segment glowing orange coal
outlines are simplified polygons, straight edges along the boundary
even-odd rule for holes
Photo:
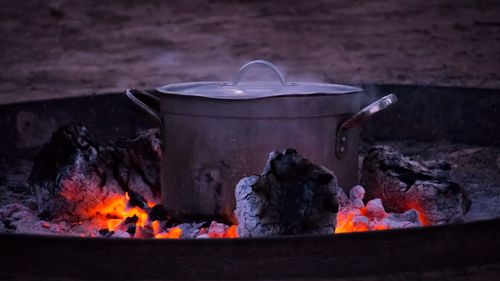
[[[358,208],[347,210],[342,210],[337,213],[337,222],[335,230],[335,234],[343,233],[356,232],[361,232],[379,230],[385,230],[393,228],[398,228],[402,226],[392,226],[386,219],[387,216],[380,217],[376,217],[371,214],[366,212],[366,207],[356,209]],[[419,224],[413,226],[426,225],[427,220],[425,218],[422,212],[417,208],[409,208],[408,210],[414,209],[417,212]]]
[[[93,236],[97,235],[95,230],[99,229],[99,235],[128,238],[132,237],[141,238],[173,239],[186,238],[238,238],[237,225],[229,226],[225,224],[212,221],[208,227],[204,226],[193,230],[192,225],[188,223],[167,228],[169,221],[151,221],[148,214],[155,206],[156,202],[145,202],[143,208],[131,206],[129,194],[115,194],[111,195],[83,214],[87,219],[91,230],[88,235]],[[380,199],[373,199],[364,204],[363,202],[364,188],[357,186],[348,196],[340,194],[342,196],[337,217],[335,233],[361,232],[428,225],[428,221],[425,217],[422,206],[417,202],[408,205],[408,211],[401,214],[386,213]]]
[[[237,226],[235,225],[233,225],[227,229],[224,235],[224,238],[238,238],[239,236],[237,232]]]
[[[159,238],[161,239],[165,238],[172,239],[176,239],[181,238],[182,234],[182,229],[181,229],[178,227],[173,227],[167,230],[169,231],[166,232],[162,232],[155,234],[154,238]]]
[[[129,207],[130,198],[127,192],[125,195],[115,195],[110,199],[100,204],[92,210],[90,215],[94,217],[94,222],[96,222],[100,228],[106,227],[108,230],[113,231],[117,230],[125,219],[132,217],[137,217],[137,222],[135,223],[137,227],[144,227],[148,219],[148,215],[146,211],[140,208],[136,207]],[[153,204],[148,202],[148,205]]]
[[[356,220],[357,217],[361,216],[361,212],[355,211],[351,211],[345,212],[339,211],[337,214],[337,222],[335,230],[335,234],[342,233],[355,232],[359,232],[368,231],[368,225],[365,223],[357,223]]]
[[[153,221],[151,225],[152,225],[152,228],[153,232],[155,235],[161,232],[162,231],[160,222],[156,220],[157,221]]]
[[[381,199],[373,199],[364,204],[363,199],[365,191],[363,187],[359,186],[355,186],[350,191],[348,196],[342,192],[339,194],[340,202],[339,210],[337,214],[337,222],[335,230],[336,234],[340,233],[357,232],[413,227],[427,225],[427,221],[424,216],[423,209],[418,203],[409,204],[407,210],[401,214],[387,213],[384,208]]]
[[[179,226],[166,228],[166,221],[150,220],[148,213],[157,203],[147,201],[144,208],[130,206],[130,198],[128,192],[122,195],[116,194],[110,196],[85,213],[85,218],[89,218],[90,229],[99,229],[99,232],[110,233],[109,235],[119,237],[151,238],[166,239],[177,239],[183,237],[183,229]],[[237,225],[229,226],[213,221],[209,228],[201,227],[195,234],[199,236],[209,238],[238,238]],[[94,231],[90,231],[89,235],[94,236]],[[186,237],[192,236],[192,233],[187,233]]]

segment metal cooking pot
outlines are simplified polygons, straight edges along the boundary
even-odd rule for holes
[[[233,214],[235,206],[235,186],[242,177],[261,173],[270,151],[281,151],[287,148],[295,148],[305,157],[335,172],[340,186],[349,188],[358,183],[359,124],[370,116],[396,102],[398,98],[393,94],[386,96],[358,112],[363,93],[361,88],[325,83],[287,82],[281,72],[271,63],[259,59],[243,65],[231,82],[198,82],[166,85],[155,89],[160,93],[159,98],[146,92],[126,90],[127,97],[161,123],[163,152],[162,163],[162,201],[167,210],[174,216],[181,219],[220,219],[234,223]],[[253,65],[264,65],[278,75],[279,81],[260,81],[242,82],[242,77]],[[156,106],[150,107],[137,96],[153,100]]]

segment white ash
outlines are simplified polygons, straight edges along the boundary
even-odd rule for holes
[[[176,226],[182,230],[182,233],[181,238],[196,238],[200,235],[200,231],[201,227],[207,223],[204,222],[190,222],[186,223],[183,223]]]
[[[364,207],[364,204],[362,200],[364,196],[365,192],[364,188],[362,186],[356,185],[358,186],[354,186],[349,192],[349,198],[354,206],[359,208]]]
[[[338,191],[339,197],[339,210],[337,217],[336,233],[350,232],[355,231],[367,231],[389,229],[415,227],[422,226],[417,211],[413,209],[408,210],[402,213],[387,213],[384,208],[382,201],[378,198],[368,201],[366,205],[362,202],[365,191],[363,187],[358,185],[352,188],[349,193],[349,199],[339,187]]]
[[[227,225],[221,223],[215,222],[217,221],[212,221],[208,229],[208,236],[212,238],[223,238],[225,234],[228,227]]]

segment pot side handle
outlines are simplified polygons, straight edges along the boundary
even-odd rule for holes
[[[127,89],[125,92],[126,96],[138,107],[147,113],[152,117],[158,122],[161,124],[162,122],[161,115],[159,111],[150,107],[138,98],[137,99],[136,94],[139,94],[144,96],[150,99],[159,104],[160,100],[159,98],[149,93],[143,91]]]
[[[346,151],[347,135],[347,130],[358,126],[370,118],[377,113],[395,104],[399,100],[395,94],[391,93],[372,103],[361,110],[355,114],[350,118],[342,123],[337,129],[336,146],[336,154],[337,158],[342,159],[345,155]]]

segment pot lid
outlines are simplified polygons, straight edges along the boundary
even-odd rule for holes
[[[261,60],[254,60],[242,66],[231,82],[227,81],[193,82],[189,83],[169,84],[155,89],[162,93],[176,95],[205,97],[219,99],[254,99],[279,96],[314,95],[341,94],[348,94],[362,91],[362,89],[357,87],[342,85],[325,83],[303,82],[286,82],[283,75],[275,65],[267,61]],[[250,67],[256,65],[263,65],[271,69],[278,77],[280,81],[246,81],[242,82],[241,80]]]

